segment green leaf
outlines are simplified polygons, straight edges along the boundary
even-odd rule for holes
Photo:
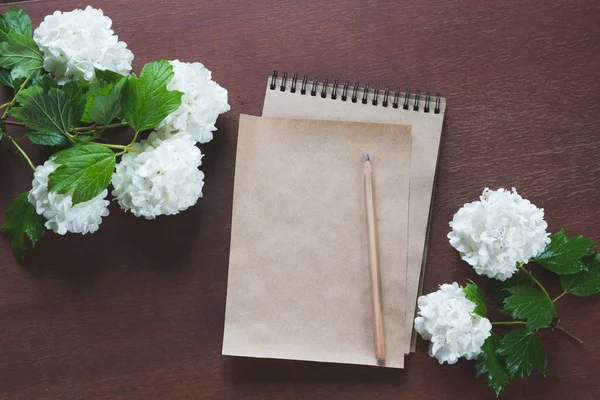
[[[172,112],[176,110],[180,106],[182,93],[178,91],[167,91],[167,85],[174,75],[172,67],[166,60],[147,63],[143,68],[139,78],[134,73],[129,77],[123,93],[122,104],[124,118],[135,131],[140,131],[154,128]]]
[[[509,375],[506,369],[506,358],[498,354],[497,350],[500,345],[501,337],[493,332],[491,332],[491,336],[485,341],[481,348],[481,353],[477,356],[476,367],[476,377],[480,376],[485,373],[488,373],[488,383],[489,387],[493,388],[497,396],[508,383],[510,379]]]
[[[551,242],[542,253],[535,257],[535,262],[541,266],[553,272],[561,275],[566,274],[573,274],[581,271],[586,268],[582,260],[583,257],[593,253],[594,245],[591,240],[582,236],[567,238],[562,228],[559,232],[550,236]]]
[[[89,88],[86,94],[86,102],[81,120],[87,123],[92,123],[93,121],[89,116],[89,111],[96,97],[101,95],[105,96],[109,95],[114,85],[106,82],[102,80],[96,80],[90,84]]]
[[[30,18],[25,12],[25,11],[17,7],[13,7],[5,12],[2,16],[2,23],[0,23],[0,30],[3,30],[7,33],[11,33],[27,35],[32,36],[32,26]]]
[[[0,42],[6,42],[8,37],[9,29],[9,28],[7,24],[4,19],[4,16],[0,14]]]
[[[0,119],[0,140],[2,140],[5,132],[5,128],[4,121]]]
[[[115,157],[113,152],[107,147],[97,144],[82,144],[56,153],[52,160],[56,163],[60,165],[56,170],[49,175],[48,185],[50,192],[56,192],[62,194],[69,193],[72,195],[73,205],[87,201],[97,196],[109,185],[115,166]]]
[[[566,275],[560,276],[560,281],[563,288],[567,293],[582,297],[600,293],[600,253],[596,253],[587,260],[584,259],[587,266],[587,271],[582,271],[576,274]]]
[[[69,81],[62,87],[62,91],[68,96],[71,101],[73,108],[73,126],[81,126],[80,122],[84,113],[85,108],[87,99],[87,85],[77,81]]]
[[[549,326],[552,320],[555,308],[553,303],[545,293],[537,289],[519,286],[508,289],[508,291],[513,294],[504,300],[504,308],[514,319],[526,319],[526,325],[529,330],[534,330]]]
[[[124,86],[126,82],[125,77],[118,82],[114,86],[108,95],[100,95],[96,96],[89,110],[89,117],[94,122],[103,125],[107,125],[121,114],[122,109],[121,104],[121,99]]]
[[[22,259],[25,253],[25,235],[29,238],[33,248],[37,242],[43,235],[45,231],[44,226],[46,220],[44,217],[37,214],[34,206],[28,202],[28,192],[21,194],[15,198],[7,210],[5,222],[0,229],[9,232],[11,246],[16,256]]]
[[[544,377],[546,373],[546,355],[539,337],[532,332],[525,330],[516,330],[507,334],[501,341],[497,351],[501,355],[506,356],[507,369],[512,378],[523,378],[530,375],[534,366]]]
[[[12,72],[16,71],[14,70],[12,70],[14,71],[11,71],[11,78],[13,87],[15,92],[18,91],[25,82],[25,78],[21,77],[14,77],[13,79]]]
[[[2,18],[5,25],[8,29],[8,32],[11,32],[15,34],[19,34],[32,36],[32,24],[30,18],[25,11],[17,7],[13,7],[6,11]]]
[[[50,133],[45,133],[33,131],[30,131],[27,135],[34,144],[51,147],[67,147],[70,143],[68,139],[62,134],[54,132]]]
[[[110,70],[102,70],[95,68],[95,75],[96,79],[102,80],[109,83],[116,83],[126,76]]]
[[[486,304],[485,295],[482,291],[474,282],[470,281],[470,283],[465,286],[463,290],[468,300],[469,300],[476,304],[476,306],[473,312],[478,315],[483,317],[487,317],[487,309]]]
[[[8,87],[14,88],[13,83],[11,76],[11,72],[9,70],[2,68],[0,68],[0,84],[1,84]]]
[[[534,283],[531,277],[531,273],[530,272],[526,274],[521,271],[517,271],[513,276],[505,281],[491,280],[487,283],[486,288],[492,299],[499,304],[502,304],[507,297],[510,296],[510,292],[506,289],[517,286],[531,287]]]
[[[55,79],[54,80],[50,74],[43,74],[36,76],[32,81],[32,85],[38,86],[43,88],[45,94],[46,93],[47,94],[50,89],[53,88],[58,88],[58,83]]]
[[[0,43],[0,68],[11,69],[11,78],[14,80],[18,78],[33,78],[40,72],[43,64],[43,59],[41,53],[32,37],[27,35],[9,33],[6,42]]]
[[[20,92],[16,97],[20,107],[13,108],[10,113],[29,128],[36,131],[47,133],[65,133],[72,127],[74,120],[75,113],[73,105],[68,95],[60,90],[55,88],[51,88],[46,95],[40,86],[32,86]]]
[[[82,142],[108,141],[108,139],[100,133],[96,131],[91,134],[79,136],[78,140]]]

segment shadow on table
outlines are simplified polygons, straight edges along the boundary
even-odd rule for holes
[[[190,209],[186,214],[158,218],[150,221],[124,213],[114,201],[109,208],[111,215],[105,219],[97,233],[84,235],[72,234],[61,236],[48,232],[34,249],[29,249],[26,259],[20,263],[31,275],[54,277],[65,281],[79,284],[81,289],[93,284],[98,275],[117,274],[125,276],[146,270],[172,270],[187,267],[185,261],[194,245],[193,241],[188,239],[194,237],[202,224],[203,212],[201,207]]]
[[[366,382],[387,383],[395,385],[402,385],[406,371],[393,368],[382,368],[360,365],[336,364],[289,360],[259,359],[236,357],[225,357],[223,363],[223,371],[232,383],[237,384],[278,383],[276,382],[314,384],[315,382],[330,383]]]

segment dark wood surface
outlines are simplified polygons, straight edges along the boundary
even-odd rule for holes
[[[419,339],[417,353],[408,357],[405,371],[365,367],[223,357],[220,353],[223,329],[238,113],[261,114],[266,76],[274,69],[302,73],[441,91],[447,97],[448,106],[442,142],[424,289],[432,292],[438,284],[472,278],[482,283],[447,242],[448,222],[461,204],[476,199],[484,187],[517,187],[523,195],[545,209],[551,232],[564,226],[568,234],[585,234],[600,243],[600,94],[600,3],[593,0],[550,1],[444,0],[313,2],[251,1],[116,0],[93,2],[114,20],[114,29],[135,54],[135,70],[154,58],[204,62],[216,80],[229,90],[231,112],[219,119],[215,141],[204,146],[205,196],[197,206],[177,216],[148,221],[125,214],[114,205],[97,235],[46,236],[23,264],[15,261],[4,235],[0,242],[0,399],[23,399],[487,399],[495,398],[483,378],[475,379],[473,361],[441,366],[427,355],[427,344]],[[547,379],[536,373],[526,381],[514,381],[501,396],[507,399],[598,399],[600,364],[600,298],[564,298],[556,304],[564,326],[586,340],[582,346],[557,332],[540,332],[548,355]],[[0,152],[0,213],[4,213],[12,198],[30,187],[31,171],[11,146],[3,140]],[[86,6],[87,2],[60,0],[19,4],[31,14],[36,26],[50,12]],[[560,292],[554,277],[538,273],[553,295]],[[28,146],[38,164],[45,155]]]

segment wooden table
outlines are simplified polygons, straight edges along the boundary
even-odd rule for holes
[[[218,121],[216,139],[204,147],[205,195],[197,206],[177,216],[148,221],[125,214],[114,205],[97,235],[46,236],[22,265],[13,259],[6,236],[0,242],[0,399],[112,399],[494,399],[483,378],[475,380],[473,361],[441,366],[427,355],[427,344],[420,340],[404,371],[286,361],[221,357],[238,113],[261,114],[265,82],[272,69],[349,79],[443,92],[448,102],[440,159],[424,288],[432,292],[438,284],[472,278],[484,283],[459,257],[446,240],[449,219],[462,204],[476,199],[484,187],[517,187],[523,195],[545,209],[551,232],[564,226],[569,234],[583,234],[600,242],[600,93],[600,3],[590,0],[561,2],[490,0],[471,1],[443,0],[314,2],[250,1],[95,1],[114,21],[114,29],[135,54],[135,71],[150,60],[162,58],[204,62],[218,82],[228,90],[232,110]],[[529,380],[512,382],[501,397],[508,399],[598,399],[600,364],[600,297],[583,299],[566,297],[556,304],[564,326],[586,340],[582,346],[557,332],[540,332],[548,355],[547,380],[535,372]],[[30,188],[31,173],[11,145],[3,142],[0,159],[0,211],[4,213],[13,196]],[[60,0],[22,3],[37,25],[47,13],[86,6],[87,2]],[[537,273],[554,295],[560,293],[556,280],[549,275]],[[45,155],[30,148],[39,164]]]

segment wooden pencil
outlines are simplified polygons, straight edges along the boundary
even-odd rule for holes
[[[367,226],[370,277],[372,310],[373,332],[375,355],[378,365],[385,365],[385,347],[384,330],[383,311],[381,287],[381,281],[378,244],[377,221],[376,217],[374,185],[373,170],[368,153],[367,153],[364,168],[364,183],[365,205],[365,211]]]

